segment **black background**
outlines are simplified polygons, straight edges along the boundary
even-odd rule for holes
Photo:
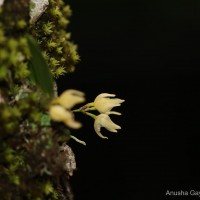
[[[59,92],[69,88],[77,89],[86,92],[87,102],[92,101],[100,92],[113,93],[127,101],[115,110],[122,112],[122,116],[112,116],[113,121],[121,126],[122,130],[115,134],[102,129],[102,133],[110,138],[106,141],[98,137],[93,129],[93,120],[86,116],[77,115],[77,119],[83,122],[84,127],[71,133],[87,143],[87,147],[70,140],[70,145],[75,152],[78,168],[71,180],[72,186],[75,196],[75,200],[109,200],[156,199],[173,198],[165,195],[167,190],[174,191],[180,190],[187,191],[191,189],[200,191],[200,142],[199,138],[200,130],[199,104],[200,80],[200,0],[142,0],[138,1],[130,0],[104,0],[98,1],[86,0],[82,1],[72,0],[67,2],[71,5],[73,12],[69,29],[72,34],[72,39],[79,47],[78,51],[81,59],[75,72],[58,80]]]

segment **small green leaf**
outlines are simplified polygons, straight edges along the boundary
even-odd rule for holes
[[[53,96],[54,91],[53,88],[53,79],[51,73],[47,64],[45,60],[42,55],[41,51],[36,41],[31,35],[27,35],[27,38],[31,53],[32,56],[29,64],[30,76],[31,81],[36,83],[40,86],[42,90],[51,96]]]

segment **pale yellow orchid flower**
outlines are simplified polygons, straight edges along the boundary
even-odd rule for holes
[[[67,109],[71,109],[73,107],[77,104],[82,103],[85,101],[84,93],[80,91],[72,89],[70,89],[65,91],[60,95],[60,96],[53,100],[54,105],[55,104],[58,104],[62,106]]]
[[[63,107],[59,105],[51,105],[49,109],[49,114],[52,119],[57,122],[62,122],[67,126],[74,129],[77,129],[81,127],[81,123],[74,120],[74,116],[73,113],[67,110]]]
[[[59,122],[63,122],[64,124],[70,128],[72,128],[77,129],[81,127],[81,123],[74,120],[74,115],[72,111],[70,109],[77,104],[85,101],[84,94],[84,93],[77,90],[70,89],[65,91],[58,97],[53,100],[49,108],[49,114],[51,118],[55,121]]]
[[[95,98],[95,99],[93,103],[93,105],[100,113],[111,114],[121,115],[121,113],[113,111],[111,111],[113,107],[120,106],[122,102],[126,101],[125,100],[117,98],[111,98],[109,97],[113,97],[117,96],[115,94],[103,93],[99,95]]]
[[[108,137],[103,136],[100,131],[101,131],[101,127],[103,127],[107,129],[108,131],[113,132],[117,132],[118,129],[121,129],[121,127],[114,123],[111,119],[107,114],[98,114],[100,115],[96,116],[94,123],[94,127],[95,131],[101,138],[108,139]]]

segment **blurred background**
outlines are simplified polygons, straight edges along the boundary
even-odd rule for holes
[[[58,82],[59,92],[71,88],[80,90],[86,93],[87,102],[91,102],[99,93],[115,93],[117,97],[127,100],[116,111],[122,112],[122,116],[112,116],[113,121],[123,127],[117,134],[102,129],[102,133],[110,138],[106,141],[98,137],[93,129],[93,120],[86,116],[77,115],[77,119],[83,122],[83,128],[71,133],[87,143],[86,147],[73,141],[69,143],[76,155],[77,165],[77,170],[71,180],[72,186],[75,196],[75,200],[115,200],[150,199],[155,200],[164,198],[167,190],[173,191],[182,190],[199,190],[200,176],[200,119],[199,115],[200,69],[200,0],[142,0],[138,1],[130,0],[104,0],[98,1],[86,0],[82,1],[74,0],[67,0],[73,11],[69,30],[72,34],[72,40],[79,46],[78,50],[81,60],[75,72],[59,79]]]

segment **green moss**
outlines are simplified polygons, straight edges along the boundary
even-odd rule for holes
[[[61,199],[62,193],[60,179],[67,174],[63,167],[65,164],[56,162],[60,152],[60,143],[66,143],[70,138],[70,132],[66,127],[58,128],[60,124],[52,123],[48,115],[48,108],[51,98],[42,91],[40,87],[31,81],[31,73],[29,65],[32,56],[26,35],[28,33],[34,37],[41,49],[43,55],[55,79],[66,73],[73,71],[79,59],[76,47],[70,40],[70,34],[67,30],[67,26],[71,15],[71,10],[69,6],[66,6],[62,0],[51,1],[45,13],[32,25],[29,24],[29,0],[20,0],[16,1],[5,1],[0,13],[0,186],[0,195],[2,200],[19,199],[35,199],[39,200],[46,199]]]
[[[77,51],[76,45],[72,44],[70,40],[70,33],[66,32],[69,22],[69,18],[72,14],[71,10],[69,6],[64,5],[63,1],[50,1],[50,5],[44,14],[38,22],[37,22],[31,27],[31,31],[34,36],[38,41],[43,51],[43,54],[50,68],[54,78],[58,78],[64,74],[70,72],[74,71],[76,63],[79,61],[79,57]],[[39,30],[36,33],[35,29]],[[55,69],[58,68],[59,70]]]

